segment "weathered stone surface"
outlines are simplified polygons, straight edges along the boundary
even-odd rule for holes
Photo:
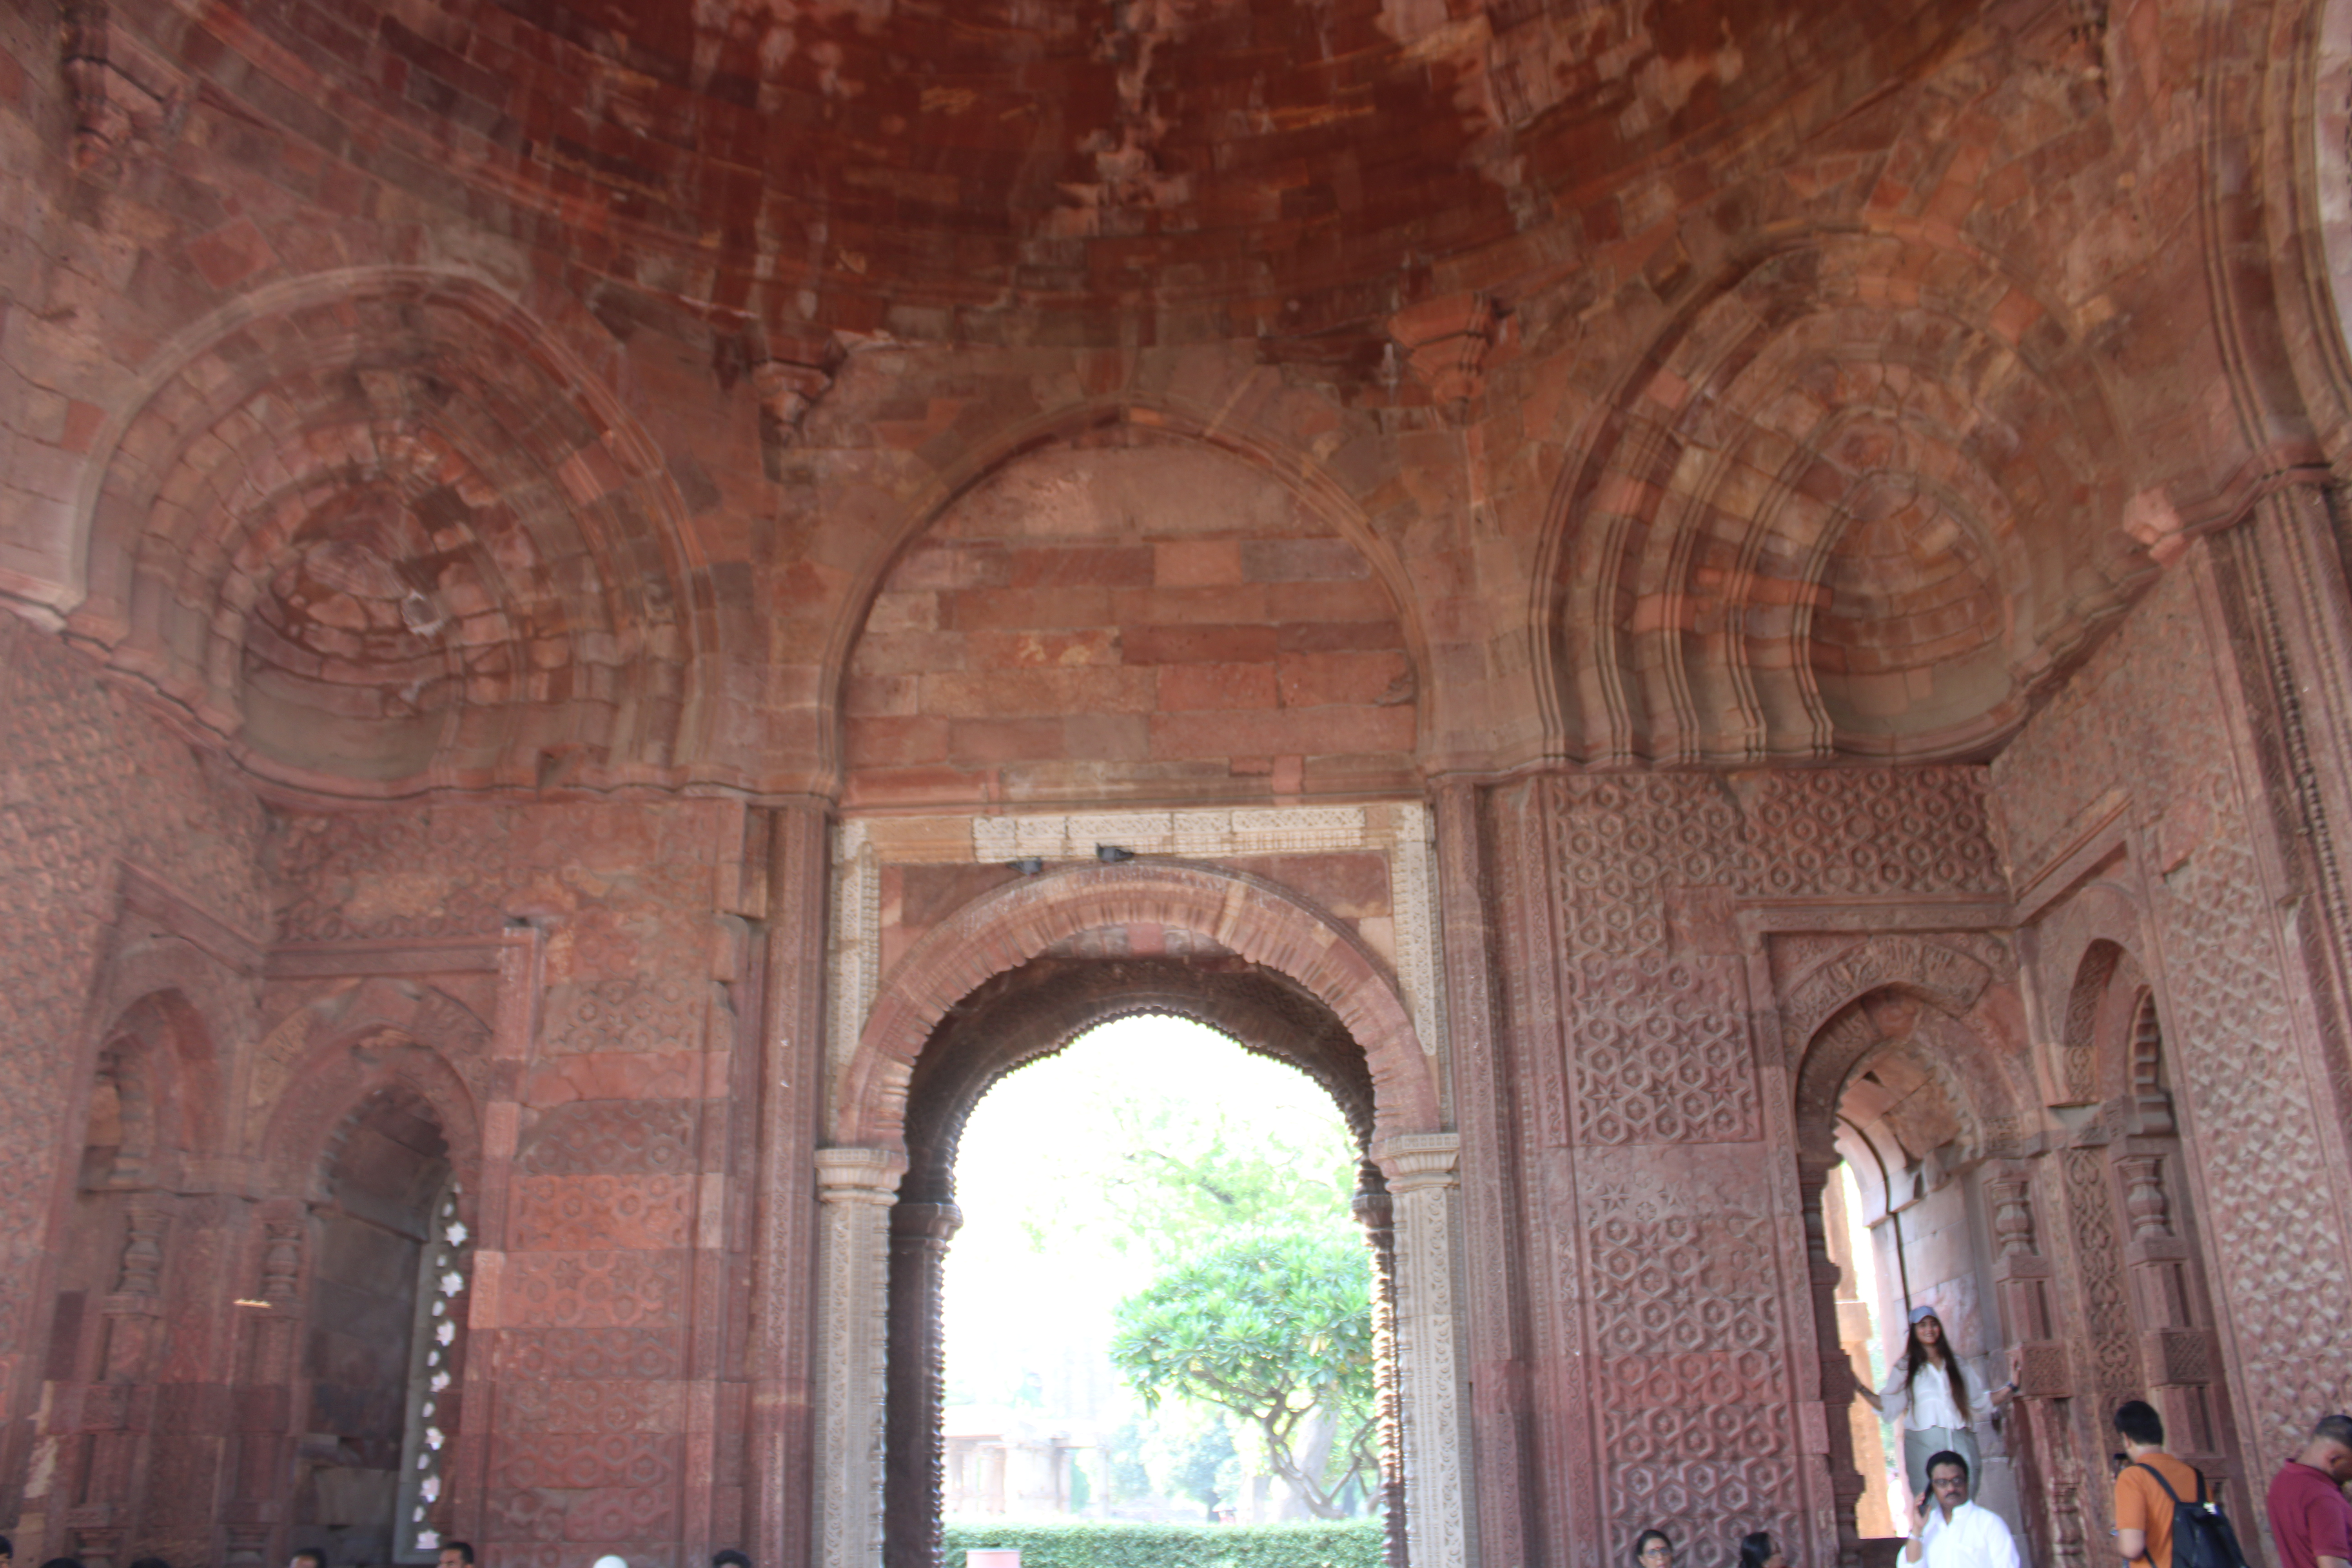
[[[477,1540],[489,1568],[686,1568],[739,1542],[765,1568],[831,1567],[867,1521],[836,1489],[858,1391],[827,1375],[865,1329],[817,1286],[898,1167],[1006,1061],[1144,997],[1241,1031],[1318,1077],[1393,1177],[1416,1551],[1596,1568],[1658,1522],[1696,1552],[1765,1526],[1818,1568],[1860,1552],[1830,1171],[1846,1161],[1890,1277],[1936,1299],[1982,1375],[2017,1351],[2026,1399],[1996,1479],[2040,1558],[2097,1553],[2104,1405],[2145,1392],[2215,1477],[2242,1487],[2315,1411],[2352,1404],[2347,1349],[2294,1303],[2343,1297],[2352,1209],[2352,615],[2335,489],[2352,440],[2352,7],[2337,0],[2203,7],[1396,0],[827,5],[115,0],[0,14],[0,1520],[24,1552],[264,1565],[307,1542],[381,1562],[399,1525]],[[408,1381],[424,1287],[442,1291],[441,1388]],[[872,1342],[922,1351],[907,1307]]]

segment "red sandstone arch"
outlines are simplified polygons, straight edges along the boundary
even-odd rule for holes
[[[1926,759],[1979,751],[2021,723],[2028,697],[2124,603],[2149,563],[2123,529],[2128,455],[2094,365],[2060,307],[1981,254],[1906,234],[1814,233],[1748,253],[1689,301],[1617,387],[1581,461],[1561,471],[1533,576],[1530,618],[1543,721],[1562,749],[1592,760],[1737,763],[1851,754]],[[1898,584],[1882,563],[1906,533],[1934,540],[1938,575],[1922,565]]]
[[[310,1197],[322,1179],[330,1153],[353,1114],[381,1091],[413,1097],[429,1107],[448,1144],[448,1159],[469,1205],[479,1193],[482,1147],[480,1119],[474,1092],[437,1044],[411,1035],[400,1021],[369,1007],[332,1020],[320,1020],[286,1091],[257,1131],[253,1142],[278,1173],[281,1188]]]
[[[169,1024],[160,1036],[144,1041],[161,1134],[168,1133],[158,1148],[179,1155],[205,1155],[225,1152],[233,1122],[226,1101],[226,1079],[217,1041],[235,1037],[247,1024],[246,1007],[225,983],[221,966],[183,938],[159,936],[131,942],[111,955],[93,994],[91,1016],[98,1021],[92,1047],[101,1050],[137,1007],[157,1005]],[[78,1131],[84,1117],[68,1119]]]
[[[2053,1009],[2063,1008],[2048,1019],[2044,1033],[2055,1052],[2038,1064],[2050,1103],[2085,1102],[2120,1092],[2119,1070],[2105,1061],[2102,1045],[2109,992],[2117,974],[2127,971],[2133,985],[2143,989],[2148,984],[2139,955],[2147,951],[2144,910],[2126,886],[2105,874],[2068,894],[2061,907],[2038,927],[2037,968],[2042,977],[2041,989]]]
[[[1356,937],[1270,883],[1247,874],[1171,862],[1137,861],[1052,872],[1008,885],[973,901],[919,941],[886,978],[840,1083],[834,1122],[835,1142],[845,1145],[903,1147],[907,1090],[916,1058],[948,1010],[987,979],[1019,966],[1060,941],[1093,931],[1129,926],[1180,929],[1206,935],[1234,953],[1287,976],[1329,1006],[1364,1050],[1373,1084],[1375,1138],[1441,1128],[1440,1103],[1433,1069],[1388,969]]]
[[[1874,1000],[1900,997],[1955,1033],[1941,1043],[1958,1047],[1922,1061],[1958,1090],[1959,1110],[1982,1135],[2000,1124],[2014,1125],[2029,1097],[2018,1093],[2004,1041],[1988,1034],[1981,1000],[1990,972],[1958,950],[1926,938],[1891,935],[1872,938],[1800,977],[1780,1005],[1797,1057],[1794,1078],[1797,1144],[1801,1159],[1834,1163],[1835,1122],[1841,1100],[1852,1075],[1891,1038],[1870,1016]]]
[[[556,329],[471,278],[416,268],[369,268],[309,276],[256,291],[189,328],[159,353],[98,436],[77,508],[72,567],[88,587],[69,623],[123,672],[218,735],[244,765],[283,783],[335,795],[401,793],[437,784],[533,784],[545,755],[581,752],[620,777],[656,780],[693,753],[691,677],[708,635],[684,502],[658,449],[612,387],[564,342],[583,336],[575,321]],[[352,596],[311,620],[326,584]]]

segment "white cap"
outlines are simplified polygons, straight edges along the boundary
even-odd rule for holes
[[[592,1568],[629,1568],[626,1561],[621,1557],[608,1554],[598,1558]]]

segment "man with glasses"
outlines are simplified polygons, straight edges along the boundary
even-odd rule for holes
[[[1927,1568],[2021,1568],[2020,1558],[2008,1526],[1999,1515],[1969,1500],[1969,1467],[1966,1458],[1948,1449],[1929,1457],[1926,1468],[1929,1490],[1920,1510],[1921,1522],[1904,1549],[1904,1563]]]

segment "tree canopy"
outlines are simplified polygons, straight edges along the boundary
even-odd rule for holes
[[[1202,1247],[1119,1306],[1111,1358],[1151,1409],[1171,1395],[1225,1409],[1255,1426],[1268,1464],[1318,1518],[1341,1517],[1350,1483],[1368,1480],[1377,1463],[1368,1257],[1361,1242],[1342,1231],[1256,1228],[1232,1232]]]

